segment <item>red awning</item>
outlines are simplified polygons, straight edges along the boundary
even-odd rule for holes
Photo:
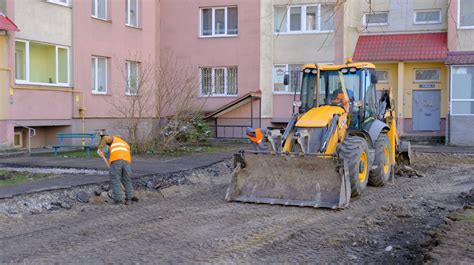
[[[356,46],[353,58],[354,61],[408,61],[431,60],[444,60],[447,56],[447,33],[423,33],[419,34],[409,34],[377,35],[360,36]]]
[[[470,64],[474,64],[474,51],[465,51],[461,52],[449,52],[447,57],[445,61],[445,64],[450,65],[455,65]]]
[[[19,31],[18,27],[16,26],[14,22],[9,19],[8,17],[1,13],[0,14],[0,30],[4,30]]]

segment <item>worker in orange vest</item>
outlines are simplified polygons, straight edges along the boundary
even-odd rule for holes
[[[129,144],[118,136],[110,136],[102,132],[100,133],[101,139],[97,152],[104,160],[110,169],[110,176],[112,184],[112,199],[114,200],[114,204],[124,204],[128,205],[132,202],[136,202],[139,200],[134,195],[134,191],[131,176],[131,153]],[[108,162],[102,149],[107,145],[108,146],[110,155]],[[123,184],[126,196],[123,200],[121,188]]]
[[[264,144],[264,135],[266,131],[265,129],[261,129],[261,128],[254,129],[250,127],[247,127],[246,132],[247,135],[252,143],[253,148],[258,151],[266,150],[266,146]]]

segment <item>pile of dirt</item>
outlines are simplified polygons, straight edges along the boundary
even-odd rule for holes
[[[18,196],[8,199],[0,200],[0,214],[17,217],[27,215],[60,210],[68,210],[81,204],[102,205],[112,203],[111,193],[112,193],[110,184],[96,184],[66,189],[59,189]],[[164,197],[161,193],[164,189],[174,186],[188,185],[194,183],[196,177],[209,176],[214,177],[224,172],[230,171],[230,162],[226,161],[204,168],[168,174],[145,176],[137,179],[133,179],[133,183],[135,191],[135,196],[141,200],[148,197]],[[23,174],[43,174],[39,173],[23,172]]]

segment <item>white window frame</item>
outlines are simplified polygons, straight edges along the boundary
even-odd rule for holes
[[[130,13],[130,0],[126,0],[126,15],[127,13],[126,19],[127,17],[126,26],[127,26],[135,28],[139,28],[139,0],[136,0],[136,25],[132,25],[130,22],[131,18]]]
[[[55,4],[68,7],[70,6],[70,1],[72,0],[66,0],[66,3],[64,3],[58,0],[47,0],[48,3]]]
[[[458,2],[457,9],[458,7],[457,14],[457,28],[460,29],[474,29],[474,25],[468,26],[461,26],[460,18],[460,14],[461,2],[463,0],[459,0]]]
[[[238,69],[238,66],[223,66],[219,67],[201,67],[199,68],[200,72],[200,96],[203,97],[237,97],[238,95],[238,86],[237,89],[237,93],[235,94],[228,94],[228,68],[232,68],[234,67]],[[215,91],[215,70],[219,70],[217,69],[224,69],[224,93],[222,94],[216,94]],[[204,68],[211,68],[211,93],[209,94],[203,94],[202,70]],[[238,80],[238,73],[236,77]]]
[[[95,89],[93,86],[92,89],[92,94],[107,94],[108,88],[108,59],[107,57],[99,56],[93,56],[90,58],[94,60],[94,64],[95,78],[94,83]],[[98,74],[98,63],[99,59],[105,59],[105,91],[98,91],[98,79],[99,81]]]
[[[441,11],[440,9],[427,9],[425,10],[414,10],[414,24],[416,25],[433,24],[439,24],[442,22]],[[417,13],[422,12],[435,12],[436,10],[439,14],[439,20],[435,21],[418,21],[416,20],[417,16]]]
[[[131,61],[127,60],[126,63],[126,80],[125,95],[130,96],[137,96],[139,93],[138,88],[139,90],[140,71],[140,62],[136,61]],[[130,86],[130,75],[131,63],[135,63],[137,66],[137,78],[136,82],[137,86],[137,92],[135,93],[131,93],[131,90],[129,90]]]
[[[92,0],[94,3],[95,9],[95,13],[92,14],[91,16],[96,19],[107,21],[108,21],[108,0],[105,0],[105,18],[102,18],[98,16],[98,0]],[[94,10],[92,10],[93,12],[94,12]]]
[[[228,8],[237,8],[238,11],[238,6],[224,6],[222,7],[203,7],[199,9],[199,36],[202,38],[206,38],[227,37],[237,37],[239,33],[235,34],[228,34]],[[202,14],[204,9],[210,9],[212,10],[211,14],[212,20],[212,31],[211,35],[203,35],[203,25],[202,20],[203,18]],[[215,31],[215,11],[220,9],[224,9],[225,10],[224,21],[225,34],[216,34]],[[239,32],[239,24],[237,21],[237,32]]]
[[[449,102],[449,108],[450,112],[449,115],[454,116],[474,116],[474,114],[455,114],[452,112],[453,110],[452,102],[474,102],[474,98],[472,99],[453,99],[453,92],[452,81],[450,81],[449,90],[450,95],[449,96],[450,101]],[[452,80],[453,76],[453,67],[473,67],[473,65],[451,65],[450,68],[450,80]],[[474,85],[474,84],[470,84],[473,85]]]
[[[386,84],[389,83],[390,73],[391,72],[387,69],[376,69],[376,72],[387,72],[387,80],[378,80],[377,79],[378,83],[382,84]]]
[[[281,63],[283,64],[273,64],[272,67],[272,90],[273,94],[280,94],[284,95],[293,94],[296,92],[289,91],[290,85],[291,84],[285,85],[284,84],[285,90],[286,91],[275,91],[275,83],[273,82],[275,77],[274,75],[273,77],[275,65],[276,66],[285,66],[285,76],[286,74],[290,74],[289,71],[289,66],[290,64],[285,64]],[[303,63],[294,63],[295,64],[303,66],[306,65]],[[297,91],[296,91],[297,94],[301,93]]]
[[[281,35],[302,34],[307,34],[326,33],[330,33],[335,31],[333,30],[321,30],[321,18],[322,20],[321,12],[321,8],[322,4],[308,4],[304,5],[291,5],[287,6],[286,19],[286,26],[287,32],[276,32],[274,25],[273,28],[274,35]],[[301,7],[301,29],[298,31],[290,31],[290,12],[292,7]],[[307,7],[317,7],[317,18],[316,16],[318,28],[317,30],[306,30],[306,25]],[[273,7],[273,11],[274,10],[278,5]],[[278,7],[282,7],[281,5]]]
[[[413,82],[416,83],[439,83],[441,79],[441,70],[438,68],[417,68],[413,69]],[[417,80],[416,77],[416,71],[418,71],[419,70],[434,70],[438,71],[439,75],[438,73],[439,78],[436,80]]]
[[[383,11],[381,12],[377,12],[367,13],[363,15],[363,26],[368,26],[366,27],[375,26],[387,26],[389,25],[389,21],[390,17],[389,18],[390,12],[388,11]],[[366,15],[370,15],[374,14],[372,15],[381,14],[387,14],[387,22],[385,23],[367,23]]]
[[[53,46],[55,47],[55,67],[56,83],[50,83],[30,82],[30,54],[29,47],[30,41],[16,39],[15,42],[21,42],[25,43],[25,49],[26,53],[25,58],[25,72],[26,80],[15,79],[15,84],[39,85],[40,86],[58,86],[62,87],[66,86],[66,87],[70,86],[71,80],[71,63],[70,58],[71,56],[69,47],[65,46],[51,44],[47,44],[39,42],[34,42],[36,43]],[[68,83],[60,83],[58,76],[58,50],[59,48],[67,50],[67,63],[68,69],[67,75]]]

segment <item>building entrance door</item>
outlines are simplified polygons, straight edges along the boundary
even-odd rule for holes
[[[440,91],[413,91],[413,104],[412,108],[413,110],[412,117],[413,131],[440,131]]]

